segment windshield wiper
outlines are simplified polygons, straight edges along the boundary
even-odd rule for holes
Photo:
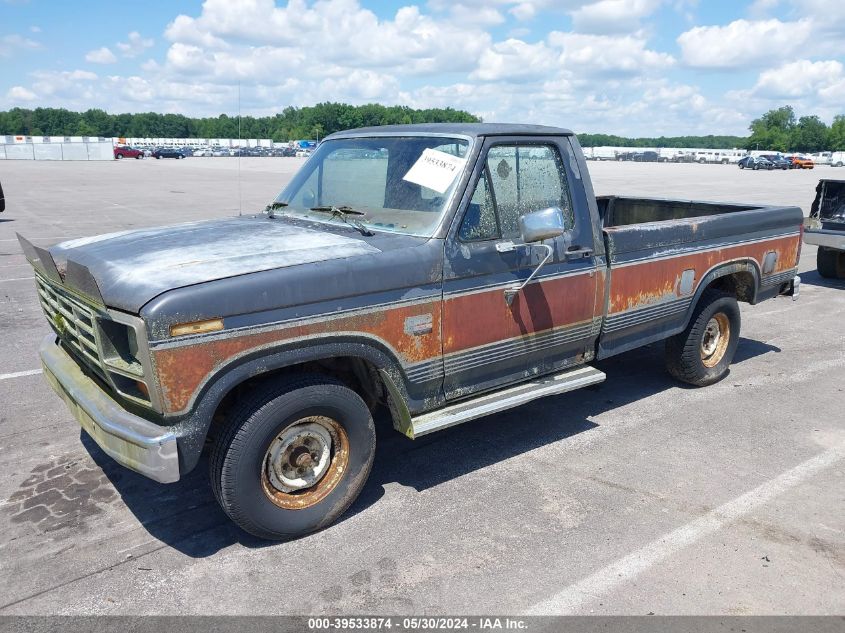
[[[345,205],[339,207],[327,205],[311,207],[310,210],[320,212],[331,213],[332,218],[339,218],[344,222],[356,229],[364,236],[371,236],[375,234],[365,227],[359,220],[348,217],[351,215],[363,216],[365,213],[351,208]]]
[[[288,203],[284,202],[274,201],[266,206],[264,210],[268,215],[268,217],[272,219],[275,218],[275,210],[283,208],[288,206]]]

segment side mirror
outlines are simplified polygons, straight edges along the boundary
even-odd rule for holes
[[[551,207],[519,217],[518,223],[522,239],[524,243],[528,244],[554,238],[564,234],[566,230],[564,216],[562,210],[558,207]]]

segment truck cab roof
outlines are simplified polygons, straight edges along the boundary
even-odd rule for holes
[[[429,134],[446,135],[457,135],[474,138],[489,136],[572,136],[573,132],[567,129],[549,126],[524,124],[488,123],[429,123],[424,124],[390,125],[369,127],[340,131],[326,137],[326,140],[337,138],[364,137],[386,135],[394,136],[399,135],[425,135]]]

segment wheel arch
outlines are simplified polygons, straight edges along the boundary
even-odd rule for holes
[[[682,325],[678,331],[682,331],[687,327],[701,298],[708,289],[720,290],[735,297],[739,301],[755,305],[760,285],[761,275],[759,267],[756,261],[750,258],[744,258],[725,263],[721,263],[707,272],[702,278],[690,303]]]
[[[371,408],[382,402],[388,405],[396,428],[400,429],[409,415],[408,410],[409,395],[408,380],[402,364],[392,351],[384,344],[366,337],[340,337],[334,336],[278,345],[254,351],[231,361],[216,369],[196,392],[188,408],[192,413],[180,423],[179,446],[180,469],[183,474],[189,471],[196,465],[207,437],[218,425],[225,424],[225,414],[241,393],[259,383],[300,370],[310,373],[321,373],[338,379],[358,393]]]

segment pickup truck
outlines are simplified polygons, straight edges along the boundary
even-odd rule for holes
[[[346,510],[365,485],[375,454],[374,410],[385,406],[396,429],[411,439],[541,398],[600,383],[606,375],[588,363],[664,339],[667,370],[680,381],[704,387],[726,376],[740,336],[739,301],[752,304],[781,295],[797,295],[803,214],[800,208],[595,195],[578,139],[568,130],[543,126],[495,124],[427,124],[358,129],[327,136],[274,201],[258,214],[75,239],[44,249],[19,238],[35,273],[38,296],[53,330],[39,348],[45,376],[87,433],[116,461],[159,482],[174,482],[194,468],[208,443],[211,487],[224,511],[245,530],[264,539],[289,539],[327,526]]]
[[[809,218],[805,219],[804,243],[818,246],[817,255],[817,270],[822,277],[845,279],[845,180],[821,179],[817,185],[815,198],[812,204]]]

